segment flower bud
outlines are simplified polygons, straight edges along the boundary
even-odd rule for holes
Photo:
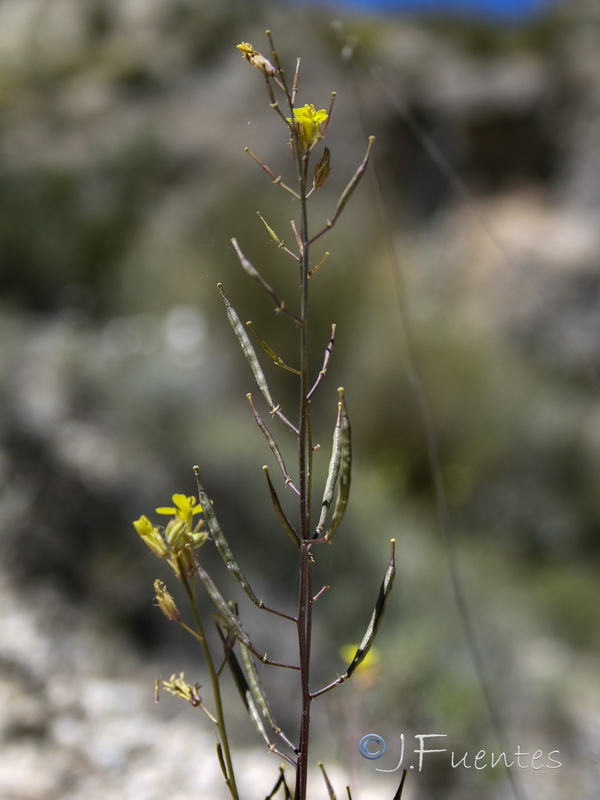
[[[192,548],[197,549],[203,545],[207,541],[208,535],[205,531],[201,530],[195,530],[190,532],[188,539],[189,543],[191,544]]]
[[[253,66],[263,73],[266,77],[271,77],[276,75],[276,70],[269,60],[264,57],[261,53],[257,51],[248,43],[243,42],[235,46],[241,51],[244,58]]]
[[[172,549],[179,550],[183,545],[185,543],[188,526],[187,521],[176,519],[169,521],[165,530],[165,535],[167,542]]]
[[[197,683],[192,686],[185,681],[185,675],[182,671],[178,677],[173,674],[169,681],[163,681],[163,685],[164,689],[174,696],[179,697],[189,702],[192,706],[197,707],[201,705],[202,699],[199,694],[201,686]]]
[[[173,551],[169,563],[180,580],[184,576],[191,579],[197,572],[196,560],[191,546],[189,544]]]
[[[172,621],[180,621],[180,614],[173,598],[167,590],[166,585],[161,581],[157,579],[154,583],[155,597],[157,604],[167,618]]]

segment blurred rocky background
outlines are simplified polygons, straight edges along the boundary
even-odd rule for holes
[[[331,214],[337,197],[363,156],[367,133],[377,136],[371,171],[324,245],[333,255],[314,279],[314,364],[320,364],[332,321],[339,325],[335,357],[315,404],[315,428],[325,470],[338,384],[346,385],[355,439],[354,497],[336,545],[318,554],[318,580],[332,587],[317,605],[314,681],[328,681],[345,667],[338,650],[363,635],[386,563],[390,537],[398,539],[398,578],[379,640],[378,667],[316,704],[314,756],[331,764],[339,793],[351,778],[355,798],[392,798],[393,779],[374,770],[396,766],[403,732],[409,757],[416,733],[446,733],[448,750],[499,752],[453,597],[426,453],[427,439],[407,370],[406,326],[437,435],[461,582],[511,747],[543,752],[542,769],[512,767],[517,795],[501,769],[450,768],[449,753],[428,756],[422,774],[410,774],[404,795],[410,799],[599,798],[600,511],[600,8],[595,2],[567,1],[540,15],[508,25],[481,18],[382,16],[283,2],[228,0],[3,0],[0,4],[0,454],[2,535],[0,541],[0,797],[10,800],[225,798],[205,717],[167,697],[153,705],[153,679],[186,669],[188,680],[206,682],[194,646],[152,606],[152,580],[169,578],[136,538],[130,521],[194,487],[191,465],[198,463],[230,540],[259,594],[291,611],[296,559],[274,518],[261,473],[270,457],[243,395],[254,388],[215,287],[221,281],[237,307],[283,354],[294,332],[242,273],[229,241],[232,235],[280,293],[292,299],[296,275],[255,217],[258,210],[285,239],[295,208],[242,151],[247,145],[279,172],[292,176],[285,131],[267,106],[261,77],[242,62],[234,44],[244,40],[264,49],[264,28],[271,28],[287,68],[303,56],[300,101],[327,107],[331,89],[339,93],[327,136],[335,172],[315,203],[314,224]],[[265,797],[275,779],[277,762],[258,748],[250,725],[237,710],[232,717],[248,798]],[[273,655],[293,648],[289,630],[248,612],[260,646]],[[294,720],[287,677],[265,671],[279,717]],[[389,751],[381,761],[366,761],[357,752],[358,738],[373,730],[386,737]],[[294,377],[266,369],[285,410],[295,407]],[[552,750],[562,767],[548,769]],[[207,545],[207,563],[220,567]]]

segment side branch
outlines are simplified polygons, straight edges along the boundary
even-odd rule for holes
[[[326,226],[308,241],[307,246],[312,244],[334,226],[339,217],[366,170],[373,144],[375,140],[375,136],[370,136],[368,142],[367,150],[363,159],[352,178],[342,193],[337,205],[332,219],[327,221]]]
[[[322,368],[313,386],[307,396],[307,400],[310,400],[326,374],[335,341],[336,329],[336,325],[334,322],[331,329],[331,336],[326,348]]]
[[[296,495],[299,496],[299,491],[294,484],[288,472],[280,450],[274,438],[258,413],[253,402],[252,395],[248,392],[247,398],[255,417],[255,421],[265,437],[282,473],[286,487],[289,486]]]
[[[374,641],[383,617],[387,599],[392,589],[395,573],[395,549],[396,539],[391,539],[391,553],[389,565],[380,588],[375,608],[362,641],[345,673],[340,676],[330,684],[311,694],[311,700],[327,692],[346,681],[358,667],[366,657]]]
[[[276,185],[278,185],[292,195],[295,199],[300,200],[300,196],[282,181],[281,176],[276,176],[274,172],[257,156],[247,147],[245,147],[244,151],[249,154],[264,171],[272,178],[272,182]]]
[[[280,312],[292,319],[297,323],[301,325],[301,320],[291,312],[286,309],[284,302],[280,300],[272,288],[248,259],[244,255],[240,248],[236,238],[232,238],[231,242],[235,250],[241,265],[245,272],[260,285],[263,290],[271,299],[276,307],[276,312]]]

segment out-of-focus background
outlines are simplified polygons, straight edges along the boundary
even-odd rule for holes
[[[0,795],[7,800],[140,800],[225,798],[206,717],[166,696],[153,704],[153,678],[185,670],[190,681],[206,682],[193,644],[152,605],[152,579],[169,577],[137,539],[130,521],[168,503],[173,492],[194,493],[192,465],[197,463],[229,538],[258,594],[292,611],[296,565],[290,544],[277,528],[260,467],[272,461],[243,396],[254,388],[215,287],[221,280],[239,311],[285,354],[294,330],[240,270],[228,239],[235,235],[249,257],[293,304],[294,270],[269,239],[257,211],[287,240],[294,206],[242,151],[248,145],[278,173],[293,175],[285,129],[268,107],[261,76],[242,61],[234,45],[243,39],[266,51],[264,29],[270,28],[289,71],[302,55],[300,102],[327,108],[331,89],[339,93],[327,136],[334,173],[314,204],[314,225],[327,216],[364,153],[367,133],[377,136],[371,171],[323,246],[333,254],[313,282],[314,365],[319,365],[332,321],[339,325],[335,357],[315,403],[315,435],[323,444],[319,475],[326,465],[338,384],[346,387],[355,440],[354,496],[334,546],[318,553],[318,581],[332,585],[316,606],[314,685],[344,670],[339,648],[362,637],[386,565],[390,538],[397,538],[397,582],[379,638],[377,665],[315,704],[314,756],[331,764],[339,793],[351,779],[354,798],[392,798],[397,777],[375,771],[397,766],[403,733],[408,765],[419,734],[445,733],[434,745],[458,753],[499,752],[452,590],[426,454],[427,439],[407,370],[406,325],[437,438],[461,585],[510,749],[532,754],[507,771],[450,766],[450,753],[427,755],[422,773],[411,772],[404,794],[409,800],[597,799],[599,782],[600,508],[600,6],[581,0],[550,4],[425,4],[428,14],[403,13],[399,5],[213,0],[3,0],[0,4],[0,471],[2,475],[0,553]],[[263,753],[242,713],[233,711],[232,724],[247,798],[265,797],[276,777],[277,760]],[[293,652],[291,631],[246,611],[260,647],[273,656]],[[264,669],[276,714],[284,723],[295,719],[288,677]],[[361,735],[374,731],[387,739],[388,751],[380,761],[367,761],[356,750]],[[295,377],[266,366],[276,394],[293,414]],[[221,565],[207,545],[205,557],[218,573]]]

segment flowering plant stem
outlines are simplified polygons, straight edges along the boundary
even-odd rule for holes
[[[224,761],[222,769],[225,782],[234,800],[239,800],[226,726],[218,673],[215,667],[211,652],[206,639],[203,623],[198,608],[195,592],[195,583],[191,585],[180,563],[180,573],[183,586],[191,608],[203,655],[209,674],[215,707],[217,724],[219,735],[218,753],[220,759],[221,753]]]
[[[301,721],[295,795],[296,800],[302,800],[306,797],[309,739],[311,716],[310,706],[312,701],[309,685],[312,618],[312,572],[311,543],[312,441],[310,419],[309,327],[309,245],[307,196],[308,151],[302,155],[297,126],[290,124],[292,143],[296,168],[300,210],[299,275],[300,299],[300,383],[298,439],[300,508],[300,533],[301,537],[297,626],[301,692]],[[290,119],[294,120],[294,108],[293,97],[286,88],[285,94],[288,102]],[[275,62],[278,66],[276,52],[269,35]]]
[[[181,494],[173,495],[173,507],[158,507],[157,513],[172,516],[165,528],[153,525],[146,516],[133,523],[139,535],[155,555],[168,562],[183,586],[192,611],[196,632],[183,621],[173,599],[161,581],[155,581],[157,603],[165,615],[199,640],[212,684],[214,715],[203,707],[198,684],[186,684],[183,675],[163,684],[168,691],[205,710],[217,727],[217,753],[225,781],[233,800],[239,800],[225,721],[220,684],[222,667],[217,671],[200,614],[196,587],[199,582],[217,610],[217,630],[223,646],[223,665],[227,664],[249,717],[269,749],[293,766],[296,774],[294,800],[306,800],[308,793],[308,765],[312,700],[344,683],[365,660],[379,627],[395,573],[393,540],[390,560],[372,616],[362,640],[345,672],[323,688],[311,691],[310,681],[313,605],[328,587],[313,596],[312,581],[315,547],[330,543],[344,516],[349,500],[352,452],[350,426],[343,387],[338,390],[339,398],[329,467],[316,528],[311,521],[314,453],[310,403],[326,374],[334,343],[336,327],[333,323],[322,366],[312,385],[309,358],[309,279],[326,261],[328,252],[311,269],[310,246],[332,228],[365,172],[373,140],[371,136],[364,158],[337,201],[333,216],[314,236],[310,237],[307,202],[311,195],[325,185],[331,172],[329,148],[325,147],[309,185],[309,165],[312,154],[324,136],[331,115],[335,93],[328,112],[310,105],[296,106],[300,63],[298,59],[292,86],[288,84],[268,31],[272,62],[245,42],[238,46],[244,57],[263,74],[271,107],[286,125],[296,169],[296,188],[290,188],[255,154],[245,149],[268,176],[298,204],[300,220],[291,222],[297,250],[288,249],[264,219],[260,218],[277,247],[296,262],[299,273],[299,311],[292,312],[244,254],[236,239],[231,240],[243,270],[255,280],[280,313],[297,327],[299,340],[299,369],[290,366],[262,339],[251,323],[245,327],[219,283],[228,318],[272,417],[285,425],[296,438],[298,465],[297,482],[289,475],[278,442],[260,416],[251,394],[246,395],[256,422],[265,437],[282,473],[284,485],[297,495],[297,529],[287,517],[267,470],[264,466],[271,501],[284,533],[298,550],[298,596],[295,616],[267,606],[251,587],[222,530],[212,502],[203,485],[198,467],[194,467],[199,501]],[[281,663],[264,656],[243,628],[236,605],[227,602],[195,553],[209,536],[230,573],[256,607],[292,622],[296,628],[298,664]],[[276,724],[254,662],[299,672],[301,713],[297,745]],[[246,328],[250,327],[273,362],[299,378],[298,422],[296,426],[284,414],[274,399]],[[286,799],[292,797],[282,771],[269,798],[283,787]],[[283,115],[274,91],[282,91],[290,117]],[[325,771],[321,766],[329,797],[335,798]],[[279,750],[267,728],[284,743]],[[235,652],[236,644],[241,655],[241,664]],[[197,513],[203,517],[194,525]]]

